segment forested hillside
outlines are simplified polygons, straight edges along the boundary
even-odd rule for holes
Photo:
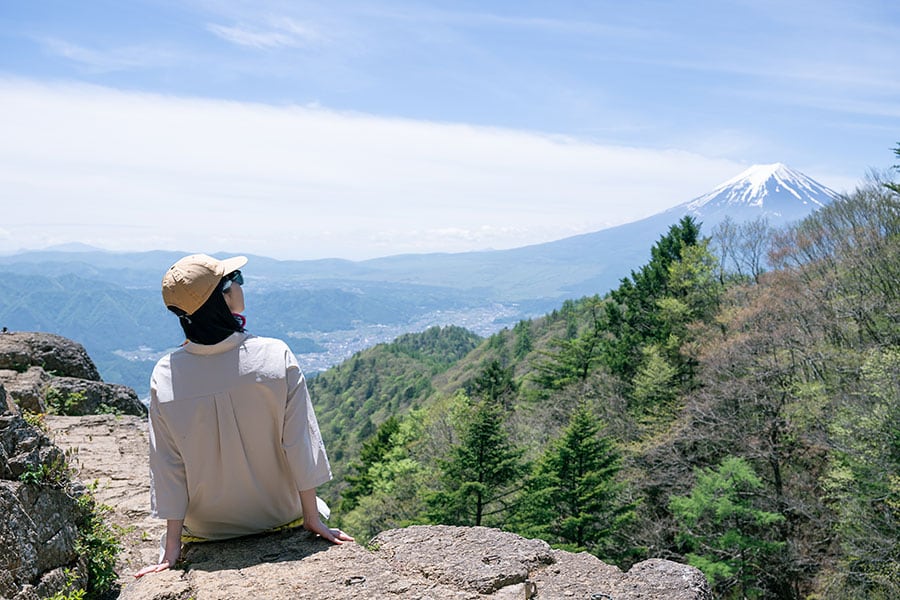
[[[435,330],[362,353],[313,381],[313,393],[329,448],[343,478],[327,491],[340,496],[338,521],[360,539],[389,527],[413,523],[489,525],[544,539],[561,548],[583,549],[624,566],[644,557],[672,558],[700,566],[721,598],[900,598],[900,225],[900,189],[875,180],[787,230],[773,232],[760,223],[705,232],[689,217],[674,225],[653,247],[649,261],[606,296],[570,301],[543,318],[522,322],[477,344],[459,332]]]
[[[419,334],[406,334],[389,343],[380,344],[356,354],[342,364],[319,375],[309,381],[308,386],[315,401],[317,416],[323,434],[328,441],[335,472],[339,476],[343,471],[344,457],[356,455],[361,441],[374,434],[376,424],[380,424],[391,416],[405,413],[435,392],[431,380],[476,347],[482,338],[460,327],[449,326],[431,328]]]

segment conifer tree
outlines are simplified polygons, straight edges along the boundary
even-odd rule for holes
[[[471,391],[473,396],[480,397],[491,403],[502,403],[505,408],[509,408],[509,404],[518,389],[513,377],[513,367],[504,368],[499,360],[490,360],[471,383]]]
[[[626,549],[616,545],[616,533],[633,517],[634,505],[623,500],[623,486],[616,477],[621,467],[619,455],[612,440],[599,434],[600,426],[583,403],[573,414],[568,426],[559,439],[550,444],[535,468],[526,490],[515,525],[521,534],[542,538],[559,548],[575,551],[587,550],[597,555],[609,558],[624,555]]]
[[[578,331],[568,332],[564,338],[554,338],[549,344],[555,349],[539,352],[545,359],[537,364],[531,378],[537,383],[538,387],[545,391],[559,390],[575,382],[586,380],[600,358],[601,338],[605,335],[604,306],[602,301],[597,297],[582,300],[582,308],[588,312],[590,317],[590,324],[579,333]],[[576,322],[574,304],[567,311],[572,323]]]
[[[503,525],[515,494],[522,487],[519,483],[523,474],[522,454],[511,442],[503,426],[503,412],[496,402],[482,400],[477,403],[472,417],[461,437],[461,443],[451,449],[449,458],[440,462],[442,471],[440,478],[442,489],[432,495],[427,501],[429,506],[428,517],[434,523],[457,525]]]
[[[743,459],[734,456],[726,458],[717,469],[703,469],[696,472],[697,480],[689,495],[671,497],[670,508],[682,527],[680,537],[689,550],[687,556],[690,564],[701,569],[720,597],[761,598],[767,593],[759,584],[760,567],[767,563],[767,557],[781,550],[785,543],[772,540],[777,524],[784,521],[784,515],[763,510],[754,505],[754,498],[763,485],[750,464]]]
[[[665,342],[669,336],[667,324],[661,320],[658,302],[673,292],[670,285],[672,265],[682,259],[685,248],[697,245],[700,241],[700,228],[693,218],[685,217],[674,226],[651,248],[651,260],[637,271],[633,271],[630,278],[623,279],[619,287],[609,293],[611,301],[606,303],[605,326],[612,336],[603,340],[603,360],[612,372],[630,383],[641,361],[642,348],[648,344]]]
[[[364,442],[358,460],[349,466],[355,472],[348,474],[345,479],[350,486],[342,492],[340,509],[345,512],[351,510],[357,506],[361,498],[372,493],[372,478],[370,472],[372,466],[382,460],[391,448],[391,437],[398,431],[400,423],[396,418],[392,416],[382,423],[374,434]]]

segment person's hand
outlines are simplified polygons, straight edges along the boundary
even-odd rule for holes
[[[161,561],[155,565],[149,565],[143,568],[134,575],[135,578],[139,578],[149,573],[152,573],[164,571],[172,567],[177,561],[180,555],[180,545],[177,549],[167,550]]]
[[[158,564],[145,566],[133,576],[139,578],[147,574],[164,571],[175,565],[181,555],[181,533],[183,524],[183,520],[167,520],[167,530],[164,545],[164,553]]]
[[[316,517],[311,519],[304,519],[304,528],[335,544],[339,545],[345,542],[353,542],[355,539],[339,529],[329,528],[319,519],[317,514]]]
[[[170,568],[172,566],[168,560],[164,560],[158,564],[154,565],[149,565],[141,569],[141,570],[134,574],[134,578],[139,578],[149,573],[161,572]]]

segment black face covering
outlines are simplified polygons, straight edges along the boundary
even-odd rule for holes
[[[225,280],[223,279],[202,306],[192,314],[188,315],[182,310],[172,306],[167,308],[178,316],[186,338],[192,342],[205,345],[212,345],[220,342],[234,333],[244,331],[243,323],[232,314],[226,303],[222,290]]]

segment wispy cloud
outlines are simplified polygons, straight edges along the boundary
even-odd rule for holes
[[[179,59],[177,53],[163,47],[147,45],[138,45],[105,49],[90,48],[64,40],[56,38],[42,38],[38,41],[47,53],[64,58],[77,64],[84,70],[94,73],[105,73],[174,64]]]
[[[300,47],[321,43],[325,38],[312,27],[285,16],[267,18],[260,25],[241,24],[230,26],[212,23],[206,25],[206,29],[217,36],[233,44],[260,49],[269,49],[283,47]]]

